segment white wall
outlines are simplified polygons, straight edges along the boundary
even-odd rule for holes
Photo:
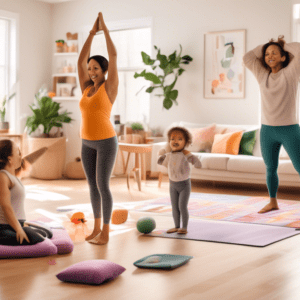
[[[0,10],[3,10],[19,14],[19,50],[19,68],[18,72],[19,84],[18,94],[20,108],[19,106],[20,115],[25,114],[31,115],[32,113],[28,105],[33,103],[34,95],[36,94],[43,83],[50,85],[51,83],[51,71],[52,53],[51,44],[54,42],[51,40],[52,24],[52,4],[39,2],[34,0],[0,0]],[[18,123],[20,123],[19,128],[15,128],[17,132],[23,132],[25,127],[26,117]]]

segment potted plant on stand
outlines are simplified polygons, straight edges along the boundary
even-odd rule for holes
[[[5,121],[6,109],[6,102],[7,102],[16,95],[15,94],[15,93],[7,98],[6,100],[6,96],[4,96],[1,106],[0,113],[0,131],[1,133],[5,133],[9,132],[9,122]]]
[[[32,166],[31,177],[42,179],[57,179],[61,178],[65,166],[66,148],[66,139],[61,131],[62,123],[69,123],[74,120],[68,116],[70,112],[59,113],[60,104],[54,101],[49,97],[45,95],[46,91],[45,89],[41,88],[35,96],[36,104],[29,105],[34,115],[27,118],[25,131],[28,135],[27,141],[28,145],[28,152],[30,153],[43,147],[47,147],[48,151]]]
[[[136,144],[141,143],[145,143],[145,132],[142,124],[138,122],[135,122],[131,124],[131,128],[133,133],[132,139],[132,143]]]

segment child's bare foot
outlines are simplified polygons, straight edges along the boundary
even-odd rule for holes
[[[167,233],[172,233],[177,232],[179,228],[174,228],[167,230]]]
[[[177,232],[177,234],[187,234],[187,229],[185,228],[180,228]]]
[[[271,202],[268,204],[257,213],[264,213],[274,210],[279,210],[279,208],[277,203],[273,203]]]
[[[101,229],[97,230],[95,230],[91,233],[92,234],[88,236],[84,239],[87,241],[88,241],[94,238],[99,234],[101,233]]]

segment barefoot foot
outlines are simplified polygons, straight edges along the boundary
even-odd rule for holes
[[[177,234],[187,234],[187,229],[185,228],[180,228],[177,232]]]
[[[177,232],[179,228],[172,228],[168,230],[167,229],[167,233],[172,233]]]
[[[279,210],[278,204],[270,203],[268,204],[257,213],[264,213],[274,210]]]
[[[84,239],[87,241],[88,241],[95,238],[97,235],[101,233],[101,229],[97,230],[95,230],[91,233],[92,234],[88,236]]]
[[[108,243],[109,239],[109,224],[104,224],[103,226],[103,230],[97,236],[92,239],[87,242],[89,242],[93,244],[103,245]]]

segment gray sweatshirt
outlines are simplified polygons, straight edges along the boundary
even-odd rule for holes
[[[9,178],[14,185],[10,190],[11,196],[11,204],[15,214],[18,220],[22,220],[25,221],[26,219],[25,214],[24,203],[26,194],[25,192],[25,188],[21,182],[20,179],[13,175],[7,171],[2,169],[0,172],[4,172]],[[8,224],[1,206],[0,207],[0,224]]]
[[[244,55],[243,60],[245,65],[255,76],[259,84],[261,95],[261,123],[265,125],[276,126],[284,126],[298,124],[297,115],[297,94],[298,82],[300,74],[300,43],[290,43],[284,45],[284,50],[290,53],[291,60],[287,67],[283,68],[278,73],[271,73],[268,79],[269,72],[262,64],[260,60],[262,57],[262,52],[263,44],[250,51]],[[268,80],[268,87],[267,84],[267,78]]]
[[[201,168],[202,166],[201,162],[200,161],[196,156],[192,154],[186,155],[183,154],[183,152],[168,152],[163,155],[159,156],[158,160],[158,164],[165,166],[168,170],[169,179],[176,182],[182,181],[186,180],[190,178],[191,169],[190,168],[189,163],[191,163],[197,168]]]

